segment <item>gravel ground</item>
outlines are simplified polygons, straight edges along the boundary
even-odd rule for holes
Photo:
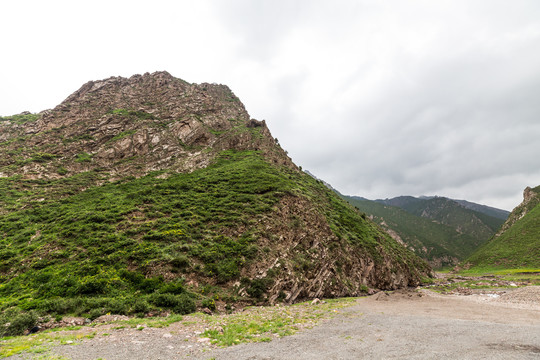
[[[418,293],[398,292],[388,296],[383,293],[359,300],[355,306],[347,308],[344,314],[320,326],[297,335],[276,340],[270,343],[246,344],[216,351],[197,358],[269,360],[274,359],[534,359],[540,359],[540,287],[529,287],[507,292],[498,297],[481,294],[468,296],[440,295],[425,290]]]
[[[389,295],[382,293],[359,299],[353,306],[339,310],[341,314],[311,329],[301,331],[295,335],[276,339],[270,342],[243,344],[226,348],[217,348],[199,336],[200,330],[196,324],[188,326],[177,323],[166,328],[124,329],[101,328],[100,334],[77,345],[62,345],[52,348],[50,354],[76,360],[115,359],[243,359],[259,360],[282,359],[507,359],[540,359],[540,287],[531,287],[476,293],[472,295],[441,295],[427,290],[413,291],[398,291]],[[39,357],[34,354],[10,357],[16,359]]]

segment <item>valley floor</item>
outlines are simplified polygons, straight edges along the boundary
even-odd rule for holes
[[[397,292],[389,296],[382,294],[359,299],[355,305],[346,309],[342,315],[320,326],[297,335],[280,339],[270,343],[241,345],[217,351],[200,357],[200,359],[286,359],[540,359],[540,286],[518,289],[514,295],[496,297],[481,295],[462,296],[452,295],[441,295],[425,290],[418,293]]]
[[[417,291],[397,291],[390,294],[382,293],[355,300],[350,306],[333,311],[339,315],[312,328],[301,331],[294,335],[275,339],[268,342],[250,343],[224,348],[217,348],[204,339],[190,336],[196,328],[178,324],[163,328],[108,330],[111,334],[83,340],[80,344],[70,346],[62,345],[51,348],[44,359],[185,359],[325,359],[540,359],[540,285],[493,291],[474,291],[472,295],[443,295],[424,289]],[[40,358],[38,354],[28,354],[17,358]]]

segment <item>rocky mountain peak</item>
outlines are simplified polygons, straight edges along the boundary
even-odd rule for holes
[[[510,215],[506,221],[495,235],[495,237],[499,237],[506,231],[515,223],[522,218],[540,202],[540,195],[539,197],[540,186],[535,188],[527,187],[524,189],[523,196],[524,199],[522,203],[515,208],[513,210]]]
[[[90,81],[86,83],[78,90],[69,96],[61,105],[75,102],[83,100],[87,97],[103,88],[129,88],[134,89],[141,86],[148,87],[169,87],[168,84],[174,82],[175,78],[166,71],[160,71],[162,72],[146,73],[143,75],[136,74],[128,78],[114,76],[103,80]]]
[[[527,187],[524,189],[523,196],[524,197],[523,204],[524,204],[528,203],[535,198],[539,196],[538,195],[536,192],[535,193],[531,187]]]
[[[94,169],[107,168],[113,174],[140,176],[152,171],[166,169],[183,172],[207,166],[217,152],[228,149],[261,151],[273,162],[295,167],[273,138],[265,122],[251,119],[243,104],[227,86],[214,84],[192,84],[172,76],[167,72],[156,72],[151,74],[135,75],[129,78],[113,77],[96,81],[89,81],[53,109],[42,112],[30,121],[19,123],[6,122],[0,137],[11,156],[0,163],[1,172],[9,176],[18,172],[27,178],[60,177]],[[22,164],[22,169],[13,165]]]

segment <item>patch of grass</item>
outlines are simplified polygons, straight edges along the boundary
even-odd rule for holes
[[[59,344],[66,344],[70,342],[74,344],[85,338],[91,338],[95,335],[69,334],[63,334],[56,332],[46,331],[44,332],[27,336],[5,337],[0,339],[0,358],[3,358],[15,355],[20,353],[27,352],[36,354],[41,353],[47,353],[51,346]],[[60,358],[45,354],[39,358],[48,359],[62,359]]]
[[[131,109],[114,109],[109,112],[110,114],[119,115],[124,117],[128,117],[143,120],[150,120],[155,119],[155,116],[151,114],[144,111],[135,110]]]
[[[84,152],[79,154],[78,154],[75,160],[76,162],[81,163],[86,162],[90,162],[92,158],[92,155]]]
[[[132,135],[136,133],[136,130],[129,130],[122,132],[113,137],[109,142],[112,142],[117,141],[124,138]]]
[[[0,122],[6,121],[10,121],[16,124],[22,124],[32,122],[34,122],[42,116],[39,114],[34,114],[28,113],[26,114],[19,114],[10,116],[0,117]]]
[[[182,315],[174,314],[166,317],[160,317],[138,318],[131,318],[127,320],[120,320],[113,323],[120,325],[114,329],[120,329],[124,328],[128,326],[134,328],[141,326],[151,328],[160,328],[167,327],[174,323],[180,322],[185,318]]]
[[[240,313],[225,316],[215,317],[201,315],[211,328],[200,335],[212,339],[212,342],[220,346],[229,346],[247,342],[262,342],[269,341],[273,338],[292,335],[301,328],[312,327],[320,321],[331,317],[338,313],[339,309],[353,304],[357,298],[343,298],[329,300],[323,304],[312,305],[308,302],[282,307],[254,307],[246,309]]]
[[[32,156],[31,161],[35,162],[39,162],[41,163],[50,161],[57,157],[56,155],[47,153],[37,152],[39,153],[36,153]]]

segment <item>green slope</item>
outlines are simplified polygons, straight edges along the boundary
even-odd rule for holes
[[[517,207],[512,213],[507,222],[509,226],[503,226],[504,230],[479,249],[466,260],[474,269],[501,269],[540,268],[540,186],[531,190],[537,194],[529,201]]]
[[[427,271],[427,266],[406,249],[387,237],[319,182],[301,172],[268,164],[256,151],[224,151],[211,166],[186,174],[155,172],[139,179],[132,178],[91,188],[75,194],[70,182],[94,181],[98,173],[84,174],[75,179],[30,181],[4,177],[0,183],[4,189],[17,189],[2,192],[2,201],[7,208],[19,208],[0,217],[0,274],[0,305],[2,310],[14,306],[24,309],[56,314],[73,313],[94,317],[108,312],[131,314],[166,308],[180,313],[193,311],[195,305],[209,306],[216,298],[228,302],[238,301],[239,294],[227,284],[237,281],[245,282],[248,295],[257,298],[279,274],[279,268],[258,282],[243,278],[246,269],[276,250],[261,246],[260,239],[268,237],[265,220],[272,217],[280,201],[288,197],[313,201],[341,243],[333,243],[337,253],[342,246],[358,249],[375,259],[375,265],[389,255],[395,262],[420,272]],[[298,270],[316,266],[315,258],[303,255]],[[291,216],[286,227],[300,229],[305,218]],[[185,284],[187,278],[209,286],[195,289]],[[36,200],[45,189],[56,195],[43,201]],[[340,256],[345,265],[349,256],[358,256],[348,251]]]
[[[362,211],[373,216],[376,223],[383,224],[383,227],[391,230],[398,234],[401,239],[420,256],[429,261],[433,266],[442,267],[453,265],[461,259],[463,259],[476,249],[475,245],[476,241],[471,235],[457,232],[455,229],[447,225],[441,224],[430,219],[417,216],[397,207],[381,204],[373,201],[365,200],[361,201],[348,198],[348,201]]]
[[[437,268],[455,265],[468,256],[492,236],[504,221],[486,214],[465,208],[455,201],[443,197],[423,198],[417,198],[409,196],[402,196],[391,199],[371,201],[348,196],[341,196],[360,210],[372,216],[374,221],[393,234],[394,237],[398,237],[420,256],[429,261],[431,265]]]
[[[493,217],[480,212],[465,208],[453,200],[442,197],[436,197],[429,199],[417,199],[398,205],[396,205],[414,215],[431,219],[452,227],[464,233],[470,234],[478,238],[482,238],[486,240],[497,231],[504,222],[503,219]]]

